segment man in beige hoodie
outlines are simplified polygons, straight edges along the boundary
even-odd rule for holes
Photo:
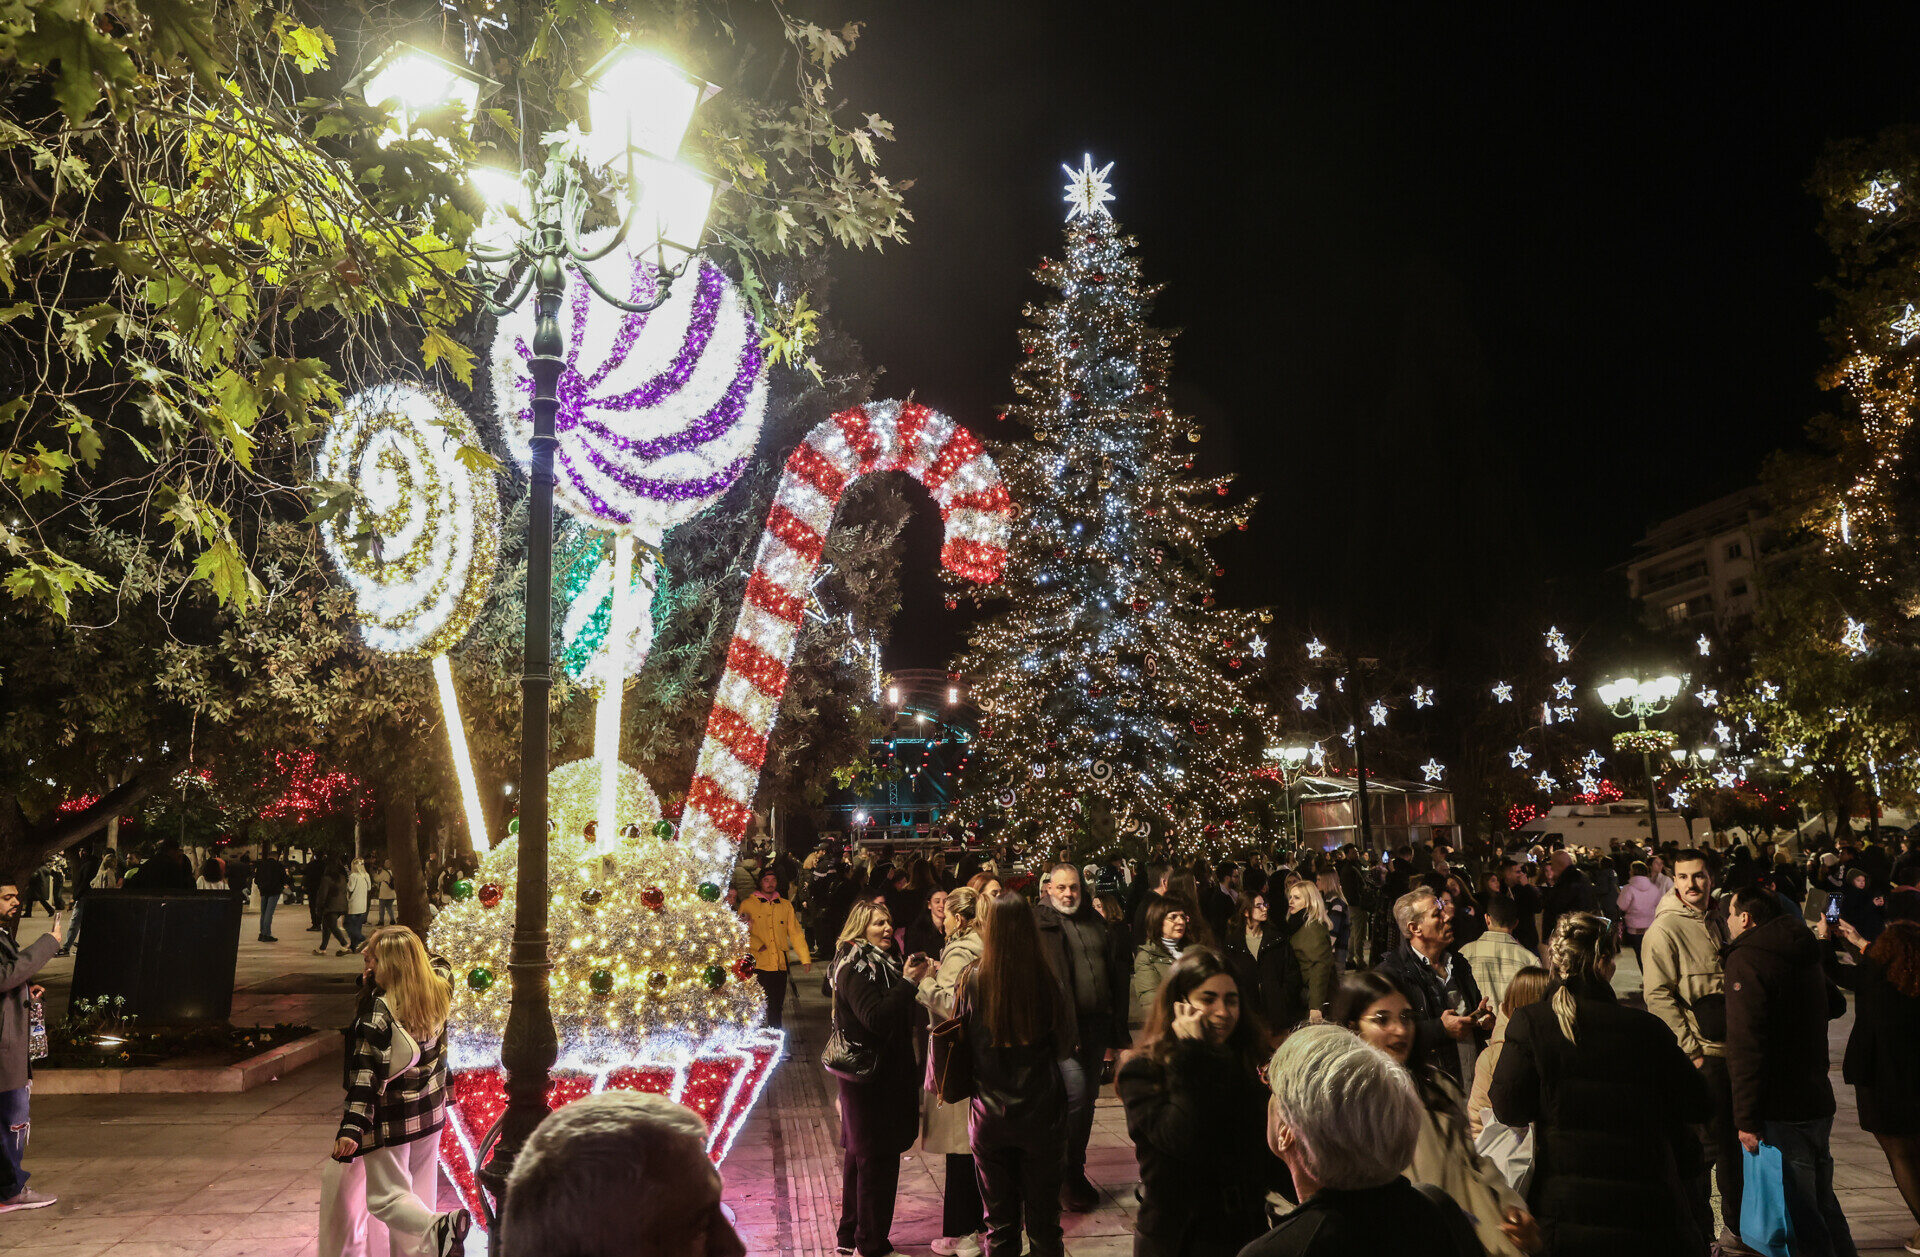
[[[1721,952],[1728,940],[1725,920],[1714,912],[1712,866],[1704,853],[1689,849],[1678,852],[1673,869],[1674,888],[1662,897],[1640,947],[1646,1006],[1671,1029],[1683,1051],[1703,1073],[1714,1101],[1713,1116],[1701,1130],[1703,1152],[1718,1181],[1721,1199],[1720,1251],[1729,1257],[1752,1252],[1739,1239],[1743,1161],[1732,1114],[1732,1091],[1725,1059],[1725,997]],[[1713,1232],[1709,1185],[1703,1175],[1696,1192],[1695,1210],[1706,1235]]]

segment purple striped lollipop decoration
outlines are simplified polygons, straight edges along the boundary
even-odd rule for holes
[[[666,530],[705,509],[740,476],[756,442],[766,405],[765,359],[757,327],[734,285],[718,267],[703,258],[674,283],[667,301],[649,314],[628,314],[597,298],[573,265],[562,315],[566,338],[557,416],[556,499],[564,509],[605,529],[658,543]],[[496,404],[517,460],[529,464],[532,313],[530,304],[500,320],[492,350]],[[652,299],[657,290],[652,264],[623,250],[590,265],[602,287],[638,302]]]

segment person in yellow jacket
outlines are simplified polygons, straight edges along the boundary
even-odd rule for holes
[[[738,912],[748,925],[756,979],[764,989],[767,999],[767,1027],[781,1029],[788,975],[790,949],[798,954],[807,972],[811,972],[812,963],[803,932],[798,925],[792,904],[780,894],[778,876],[769,871],[760,877],[757,890],[743,901]]]

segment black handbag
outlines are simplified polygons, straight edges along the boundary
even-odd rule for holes
[[[970,966],[960,977],[953,1015],[931,1028],[929,1040],[929,1089],[943,1104],[953,1104],[972,1098],[976,1092],[966,1020],[968,980],[974,971]]]
[[[830,1033],[821,1054],[821,1066],[829,1073],[846,1081],[863,1082],[870,1080],[878,1066],[878,1051],[873,1046],[854,1043],[846,1038],[837,1023],[837,992],[830,1007]],[[834,971],[833,980],[837,988],[838,971]]]

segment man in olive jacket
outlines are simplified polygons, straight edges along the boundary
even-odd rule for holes
[[[30,1032],[28,1001],[42,990],[31,981],[59,949],[65,933],[65,916],[55,912],[49,932],[24,949],[17,945],[14,932],[21,917],[22,901],[19,885],[0,881],[0,1213],[52,1205],[57,1198],[27,1189],[28,1174],[21,1165],[29,1134]]]

